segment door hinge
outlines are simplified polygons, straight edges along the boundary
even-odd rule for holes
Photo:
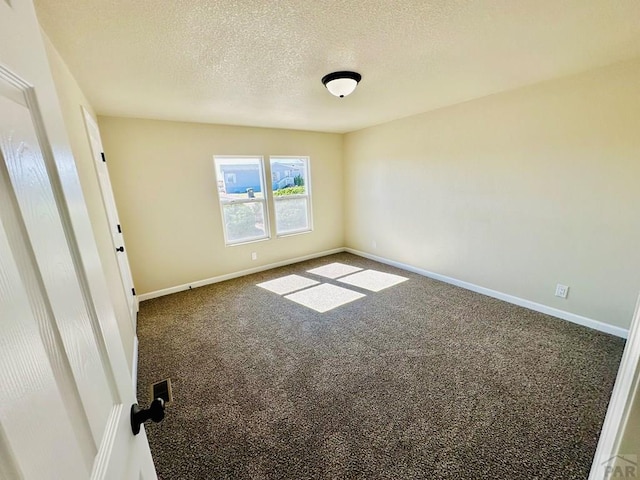
[[[118,233],[122,233],[121,226],[119,223],[117,226]]]
[[[104,152],[101,152],[101,157],[103,162],[106,162],[106,158]]]
[[[135,296],[136,296],[136,293],[135,288],[132,288],[131,291],[132,291],[132,295]]]

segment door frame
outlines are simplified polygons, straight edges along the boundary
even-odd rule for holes
[[[640,382],[640,295],[637,301],[634,315],[630,326],[629,333],[620,364],[618,372],[601,432],[588,480],[601,480],[606,478],[606,467],[615,456],[619,454],[620,445],[625,432],[630,413]]]
[[[122,261],[116,249],[125,245],[123,234],[121,230],[117,233],[121,237],[121,242],[116,242],[114,237],[115,233],[114,229],[120,226],[119,214],[116,205],[106,161],[103,159],[104,153],[99,127],[96,121],[85,106],[81,106],[82,114],[88,141],[93,160],[93,165],[97,180],[104,209],[108,224],[111,241],[116,262],[117,263],[124,294],[127,299],[127,304],[129,304],[129,297],[135,290],[126,247],[122,253],[126,258]],[[134,335],[136,334],[137,323],[137,319],[136,315],[139,310],[139,301],[137,295],[133,293],[133,310],[129,308]],[[106,184],[102,184],[105,180],[98,170],[103,166],[105,168],[106,174]],[[94,141],[99,143],[99,152],[95,152]],[[93,138],[92,133],[93,129],[97,134],[99,138]],[[112,216],[115,221],[115,226],[112,221]],[[106,197],[110,194],[111,198]]]

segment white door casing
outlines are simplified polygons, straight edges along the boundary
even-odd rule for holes
[[[618,372],[601,431],[596,451],[593,460],[589,480],[599,480],[616,476],[606,467],[614,467],[619,455],[638,453],[620,451],[620,446],[627,427],[636,393],[640,387],[640,295],[637,301],[634,315],[630,327],[628,336],[621,360]]]
[[[0,1],[0,386],[0,479],[155,479],[156,475],[144,429],[135,437],[131,431],[129,413],[135,398],[117,324],[70,149],[33,6],[29,1]]]
[[[91,148],[104,206],[108,221],[114,250],[118,265],[125,295],[128,305],[134,332],[136,331],[136,321],[138,309],[138,300],[136,295],[124,239],[106,162],[98,125],[88,111],[83,106],[82,110],[86,129]]]

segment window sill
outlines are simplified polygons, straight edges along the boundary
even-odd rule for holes
[[[294,236],[312,233],[314,229],[304,229],[306,230],[293,231],[280,234],[276,234],[276,238],[281,238]]]
[[[260,238],[243,241],[239,242],[229,243],[225,243],[225,247],[232,247],[245,245],[255,243],[271,240],[271,237],[263,237],[265,238]]]

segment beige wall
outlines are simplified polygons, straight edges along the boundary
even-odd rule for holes
[[[99,117],[100,129],[136,288],[139,293],[147,293],[293,258],[342,247],[344,243],[342,211],[342,135],[298,131],[107,117]],[[212,157],[216,155],[263,155],[267,160],[269,155],[305,155],[310,157],[314,232],[237,246],[225,246]],[[258,252],[258,261],[251,261],[251,252]]]
[[[344,141],[345,181],[345,237],[347,246],[461,280],[625,328],[629,326],[640,285],[640,104],[640,60],[496,95],[347,134]],[[571,286],[567,300],[553,296],[556,282]]]
[[[135,334],[131,321],[128,307],[110,234],[109,228],[88,138],[85,128],[81,107],[84,106],[95,118],[95,114],[80,88],[64,62],[46,36],[43,34],[44,41],[66,128],[90,218],[94,235],[116,316],[128,364],[132,367],[134,338]]]
[[[341,136],[336,134],[105,117],[98,118],[138,293],[145,293],[340,247],[347,246],[625,328],[629,323],[640,285],[640,254],[637,250],[640,228],[633,208],[640,203],[640,194],[633,182],[640,177],[640,62],[635,61],[480,99]],[[212,164],[213,154],[310,155],[312,164],[314,233],[225,248]],[[48,44],[52,67],[114,303],[120,313],[126,309],[106,222],[79,105],[89,105],[63,62]],[[571,286],[568,300],[553,296],[557,282]],[[250,260],[255,250],[259,260]]]

